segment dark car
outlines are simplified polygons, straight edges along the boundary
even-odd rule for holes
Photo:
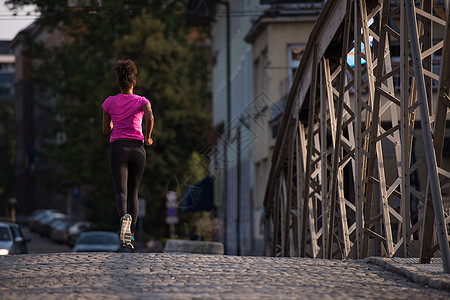
[[[39,233],[43,236],[49,236],[50,232],[51,224],[57,220],[66,219],[67,217],[68,216],[62,213],[58,213],[54,212],[56,213],[51,213],[51,214],[44,218],[40,219],[37,225],[36,231]]]
[[[68,245],[72,247],[75,245],[81,233],[88,231],[92,231],[97,229],[97,226],[93,223],[85,221],[80,221],[82,222],[77,222],[71,226],[68,230]]]
[[[0,255],[17,254],[24,254],[28,253],[27,242],[30,242],[24,236],[18,224],[13,223],[9,222],[0,222]]]
[[[63,220],[58,220],[53,223],[51,227],[50,234],[49,236],[51,240],[56,242],[59,243],[68,243],[69,237],[69,231],[70,227],[77,223],[75,220],[65,219],[61,219]]]
[[[118,234],[114,232],[100,231],[92,231],[88,232],[83,232],[80,236],[73,250],[75,252],[118,252],[127,251],[130,249],[122,247]]]
[[[56,210],[52,209],[40,209],[33,212],[28,216],[27,220],[27,224],[31,232],[37,232],[38,230],[39,225],[41,221],[56,213],[60,213]]]

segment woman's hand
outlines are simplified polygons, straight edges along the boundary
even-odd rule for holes
[[[149,146],[153,144],[153,141],[151,137],[152,131],[153,131],[154,121],[153,113],[152,112],[150,103],[148,101],[143,107],[144,113],[146,117],[145,143],[148,147]]]

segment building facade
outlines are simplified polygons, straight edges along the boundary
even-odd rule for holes
[[[212,69],[213,125],[221,127],[223,123],[221,134],[215,145],[217,151],[212,162],[212,167],[216,176],[215,187],[219,218],[223,219],[224,229],[223,241],[227,254],[242,255],[253,254],[253,192],[253,150],[252,113],[253,90],[252,85],[252,46],[245,41],[245,37],[252,26],[252,19],[263,12],[267,6],[260,5],[258,1],[228,1],[228,5],[216,3],[215,22],[212,27],[212,50],[216,57],[216,63]],[[227,24],[229,28],[229,40],[227,36]]]
[[[253,149],[254,179],[254,193],[253,204],[255,217],[254,222],[255,226],[253,233],[256,248],[260,251],[263,246],[263,227],[261,219],[263,215],[263,204],[274,145],[281,123],[281,119],[291,85],[311,31],[322,6],[322,3],[310,3],[306,4],[295,4],[272,7],[254,21],[251,29],[246,37],[246,41],[252,45],[253,71],[253,89],[254,97],[253,108],[257,117],[253,119],[253,131],[255,136]]]
[[[216,128],[222,128],[221,133],[214,145],[215,154],[210,156],[211,168],[215,175],[215,200],[219,216],[223,220],[224,228],[223,240],[227,254],[240,255],[264,255],[263,229],[263,202],[265,188],[270,168],[270,160],[287,94],[304,47],[324,1],[298,1],[288,4],[275,1],[254,1],[227,1],[228,5],[216,1],[212,29],[212,47],[217,59],[212,71],[213,121]],[[229,28],[229,38],[227,38],[227,24]]]
[[[14,76],[15,68],[14,66],[15,62],[15,58],[13,53],[9,46],[9,41],[0,41],[0,100],[13,101],[14,97]]]
[[[37,23],[33,23],[29,27],[18,33],[11,44],[15,58],[14,96],[16,116],[15,120],[16,134],[16,186],[17,214],[27,214],[36,209],[45,208],[54,208],[66,212],[66,198],[53,192],[47,186],[47,180],[55,169],[43,160],[40,154],[43,149],[43,139],[50,133],[52,117],[51,110],[56,107],[56,99],[52,94],[37,87],[32,80],[32,66],[38,62],[32,60],[23,53],[26,38],[31,37],[36,40],[41,41],[46,45],[54,45],[61,42],[62,38],[61,34],[55,32],[51,33],[37,25]]]

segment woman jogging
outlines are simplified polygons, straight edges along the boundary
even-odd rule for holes
[[[102,105],[103,110],[103,131],[105,135],[110,134],[110,168],[115,188],[116,198],[116,204],[120,219],[120,230],[119,234],[122,245],[133,249],[134,234],[138,215],[138,191],[145,167],[146,153],[143,143],[148,146],[153,144],[151,136],[154,124],[154,119],[150,102],[144,97],[133,94],[133,89],[136,83],[137,68],[132,60],[119,60],[115,65],[114,70],[118,78],[117,83],[122,93],[107,98]],[[144,113],[146,118],[145,137],[142,131],[142,122]]]

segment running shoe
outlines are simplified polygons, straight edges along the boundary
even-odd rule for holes
[[[121,223],[119,237],[122,244],[123,245],[127,247],[133,248],[134,248],[132,244],[131,243],[133,236],[130,229],[132,221],[132,219],[131,215],[127,214],[125,214],[121,219]]]
[[[134,245],[131,243],[134,242],[134,235],[132,235],[131,242],[125,246],[129,248],[132,250],[134,250]]]

